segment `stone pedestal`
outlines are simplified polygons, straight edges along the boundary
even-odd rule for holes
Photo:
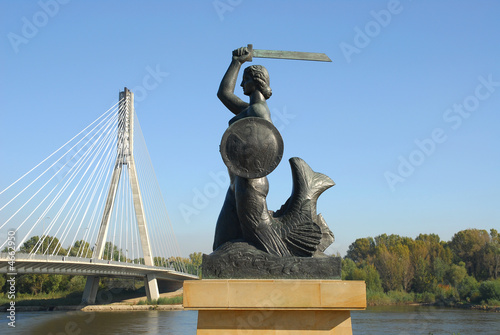
[[[362,310],[366,308],[366,289],[364,281],[316,280],[288,280],[231,279],[227,280],[211,280],[189,281],[184,282],[184,308],[188,310],[198,310],[198,335],[244,335],[271,334],[275,335],[294,334],[298,335],[347,334],[352,334],[350,310]]]
[[[266,279],[305,279],[336,280],[341,278],[341,265],[342,261],[341,257],[299,257],[293,256],[285,257],[275,256],[261,250],[246,242],[227,242],[209,255],[203,254],[202,265],[202,277],[205,279],[247,279],[251,278]]]

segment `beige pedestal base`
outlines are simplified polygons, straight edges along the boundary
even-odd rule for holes
[[[184,309],[198,310],[198,335],[230,335],[240,334],[244,335],[271,334],[281,335],[288,334],[304,335],[343,334],[352,334],[350,310],[362,310],[366,308],[366,293],[365,282],[359,281],[320,280],[203,280],[199,281],[185,281],[184,286]]]

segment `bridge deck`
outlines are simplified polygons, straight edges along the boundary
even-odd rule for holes
[[[10,268],[8,254],[4,253],[0,253],[0,272],[5,274],[9,273],[22,274],[34,273],[45,274],[55,274],[93,276],[143,277],[149,274],[154,274],[157,279],[164,280],[175,281],[194,280],[199,279],[197,276],[177,271],[172,268],[160,267],[114,261],[100,260],[86,258],[57,256],[33,255],[17,253],[15,256],[14,270]]]

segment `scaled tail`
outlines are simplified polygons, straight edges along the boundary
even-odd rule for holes
[[[335,185],[332,179],[321,173],[313,171],[305,161],[298,157],[294,157],[289,160],[292,169],[293,185],[292,193],[290,197],[280,210],[275,213],[274,217],[279,219],[283,224],[284,234],[284,238],[292,252],[298,256],[312,256],[316,251],[323,252],[334,240],[333,234],[326,224],[322,216],[317,214],[317,199],[327,189]]]

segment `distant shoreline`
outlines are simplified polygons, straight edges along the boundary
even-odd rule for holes
[[[116,304],[112,304],[108,305],[91,305],[83,306],[79,305],[67,306],[22,306],[16,307],[16,311],[21,312],[51,311],[76,311],[93,312],[98,311],[102,312],[107,311],[141,311],[156,310],[165,311],[184,310],[183,306],[179,304],[173,305],[138,305]],[[7,307],[3,307],[0,309],[2,312],[6,312]]]
[[[22,312],[55,311],[72,311],[95,312],[107,312],[114,311],[118,312],[123,311],[147,311],[151,310],[160,311],[180,311],[184,310],[183,305],[179,304],[169,305],[140,305],[118,304],[112,304],[108,305],[91,305],[83,306],[79,305],[69,306],[22,306],[16,307],[16,311]],[[417,306],[440,307],[464,309],[477,310],[481,310],[489,312],[495,312],[500,313],[500,306],[468,305],[463,305],[459,304],[455,305],[444,305],[421,303],[413,303],[409,304],[377,305],[368,305],[368,308],[382,306]],[[1,312],[6,312],[7,307],[0,307]]]
[[[493,312],[500,312],[500,306],[475,305],[473,304],[462,304],[458,303],[454,304],[430,303],[423,303],[414,302],[410,303],[405,303],[383,304],[378,304],[368,303],[367,307],[393,306],[417,306],[434,307],[455,308],[460,309],[479,310]]]

